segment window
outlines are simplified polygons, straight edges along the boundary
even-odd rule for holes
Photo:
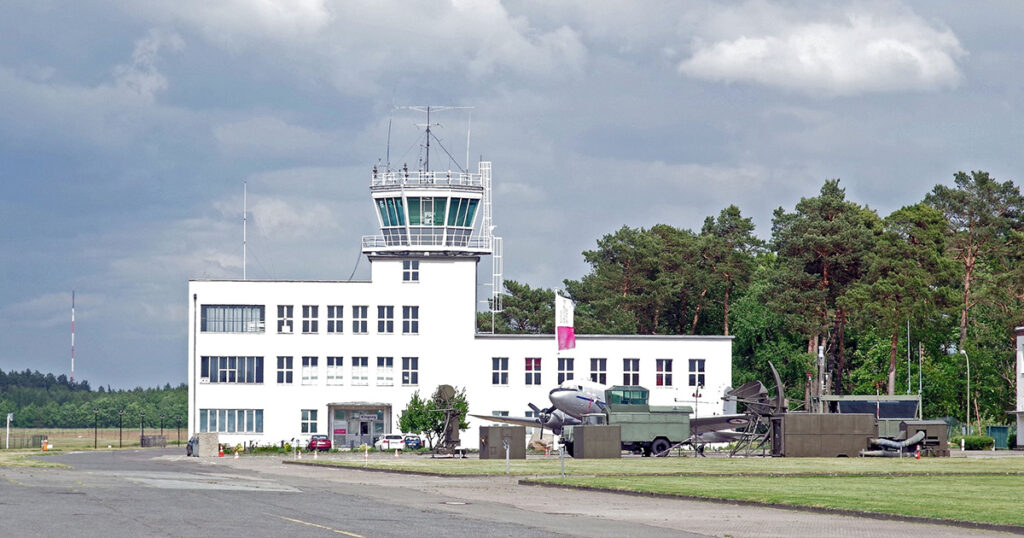
[[[318,305],[305,305],[302,307],[303,317],[303,323],[302,332],[305,334],[314,334],[318,333]]]
[[[415,282],[419,281],[419,260],[403,260],[403,282]]]
[[[378,306],[378,314],[377,312],[378,321],[377,332],[380,334],[392,334],[394,331],[394,306]]]
[[[278,305],[278,325],[277,327],[278,333],[287,334],[291,334],[293,331],[293,305]]]
[[[492,359],[492,385],[508,385],[508,357],[497,357]]]
[[[368,306],[352,306],[352,315],[353,319],[352,324],[352,330],[354,334],[367,334],[367,316]]]
[[[317,384],[318,376],[318,357],[314,356],[302,356],[302,385],[313,385]]]
[[[402,357],[402,385],[418,385],[418,357]]]
[[[211,383],[263,383],[263,357],[242,357],[202,356],[201,361],[201,377]]]
[[[403,334],[418,334],[418,330],[419,306],[403,306]]]
[[[326,380],[326,385],[342,385],[344,376],[343,373],[343,357],[331,357],[327,357]]]
[[[525,358],[525,383],[528,385],[541,385],[541,358]]]
[[[639,385],[639,359],[635,358],[627,358],[623,360],[623,385]]]
[[[393,386],[393,357],[377,357],[377,386]]]
[[[263,433],[263,409],[199,409],[199,432],[204,433],[210,432],[231,433]]]
[[[559,385],[566,380],[574,379],[574,358],[558,358],[558,383]]]
[[[317,433],[317,410],[313,409],[303,409],[301,412],[301,433]]]
[[[590,380],[602,384],[607,384],[606,371],[607,359],[603,358],[591,358],[590,361],[591,365]]]
[[[357,385],[364,386],[368,384],[368,357],[352,357],[352,385]]]
[[[277,383],[282,384],[289,384],[293,383],[293,357],[289,356],[279,356],[277,359]]]
[[[338,334],[343,333],[343,306],[337,305],[329,305],[327,308],[327,332],[330,334]]]
[[[656,359],[656,386],[672,386],[672,359]]]
[[[265,307],[261,305],[202,305],[201,310],[201,332],[233,332],[237,333],[250,332],[264,333],[264,321]]]
[[[689,359],[689,386],[705,386],[705,359]]]
[[[492,416],[499,417],[505,417],[509,416],[509,412],[508,411],[504,411],[494,410],[496,411],[492,411]]]

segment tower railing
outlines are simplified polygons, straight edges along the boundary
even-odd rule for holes
[[[420,185],[428,186],[433,185],[483,187],[483,180],[480,174],[445,171],[413,171],[400,170],[396,171],[378,171],[371,173],[371,187],[395,185],[415,186]]]

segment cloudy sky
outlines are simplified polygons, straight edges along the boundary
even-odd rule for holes
[[[188,278],[240,278],[242,185],[248,183],[250,279],[347,279],[356,265],[360,235],[373,233],[376,221],[368,197],[369,167],[386,157],[388,120],[393,120],[391,161],[415,165],[419,158],[417,115],[392,105],[466,105],[475,109],[438,114],[438,135],[456,158],[466,160],[466,126],[471,121],[471,157],[494,161],[496,233],[505,237],[505,277],[548,288],[587,272],[580,253],[617,227],[666,223],[689,229],[733,203],[768,237],[772,210],[816,193],[826,178],[840,178],[849,198],[886,214],[923,196],[958,170],[983,170],[1021,184],[1022,64],[1021,7],[1012,2],[695,2],[288,0],[81,1],[17,0],[3,4],[0,27],[0,368],[65,373],[69,367],[71,290],[77,290],[76,377],[112,387],[152,386],[185,381]],[[450,166],[434,152],[431,164]],[[364,259],[355,278],[368,276]]]

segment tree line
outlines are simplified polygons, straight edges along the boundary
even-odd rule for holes
[[[0,416],[6,417],[7,413],[14,413],[13,425],[19,427],[54,428],[118,427],[120,419],[126,425],[138,425],[143,413],[146,425],[159,426],[162,414],[165,426],[171,427],[180,422],[183,426],[187,421],[187,387],[184,383],[176,387],[167,384],[161,388],[141,388],[112,390],[102,386],[93,391],[87,381],[72,382],[64,375],[56,376],[29,370],[5,372],[0,368]]]
[[[707,218],[698,232],[661,223],[648,229],[625,226],[599,239],[596,248],[582,253],[591,270],[580,279],[564,281],[565,294],[576,302],[575,327],[580,334],[723,334],[733,336],[733,384],[770,379],[768,360],[778,367],[791,399],[802,400],[808,373],[814,372],[819,345],[824,350],[829,391],[838,394],[873,394],[879,385],[889,394],[917,391],[920,356],[925,415],[963,417],[966,405],[966,360],[970,359],[972,411],[989,423],[1007,424],[1014,399],[1015,361],[1014,327],[1024,325],[1024,197],[1011,181],[1001,182],[981,171],[955,173],[953,186],[937,185],[920,201],[882,217],[876,211],[848,199],[838,179],[826,180],[816,196],[803,198],[791,209],[775,209],[769,240],[758,239],[753,222],[732,205]],[[553,291],[506,280],[502,312],[496,315],[493,330],[500,333],[554,333]],[[491,332],[491,314],[479,316],[480,331]],[[909,349],[911,382],[907,383]]]

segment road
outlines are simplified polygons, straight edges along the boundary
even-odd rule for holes
[[[751,536],[940,536],[997,535],[971,529],[809,513],[778,509],[520,486],[512,477],[428,477],[282,464],[282,458],[269,456],[205,459],[183,457],[179,448],[68,453],[48,458],[70,465],[72,469],[0,468],[0,526],[5,536],[295,536],[512,536],[519,537],[550,536]]]

